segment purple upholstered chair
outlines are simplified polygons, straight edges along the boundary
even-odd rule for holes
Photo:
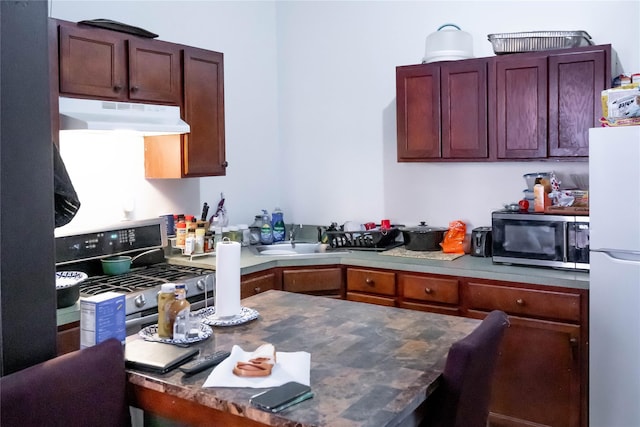
[[[481,323],[477,328],[464,338],[452,345],[449,351],[441,383],[434,395],[429,398],[428,407],[426,414],[427,419],[423,422],[421,426],[436,427],[486,427],[489,410],[492,381],[500,346],[505,330],[509,325],[508,317],[504,312],[496,310],[491,312]]]
[[[122,344],[117,340],[112,338],[95,346],[63,355],[0,378],[0,423],[3,427],[30,426],[127,427],[132,424],[126,397],[126,377]]]

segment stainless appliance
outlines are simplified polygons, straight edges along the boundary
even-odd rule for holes
[[[589,270],[589,217],[585,216],[559,215],[552,215],[537,213],[502,211],[492,212],[492,258],[494,263],[518,264],[576,270]]]
[[[173,134],[190,133],[190,126],[180,118],[180,107],[171,106],[110,101],[59,97],[60,123],[61,130],[85,130],[100,131],[123,130],[139,132],[144,135]]]
[[[623,427],[640,426],[640,318],[640,205],[640,126],[589,129],[589,189],[591,225],[591,268],[589,276],[589,421],[591,426]]]
[[[163,218],[123,222],[116,225],[70,234],[56,235],[56,271],[83,271],[89,276],[80,286],[80,298],[95,295],[109,291],[124,293],[126,297],[126,316],[127,334],[136,333],[143,327],[157,322],[157,294],[163,283],[172,282],[185,283],[187,288],[187,298],[191,303],[194,310],[213,304],[213,296],[215,277],[215,270],[187,266],[173,265],[166,262],[164,250],[167,245],[166,227]],[[130,272],[118,275],[103,275],[100,259],[107,257],[122,254],[130,255],[134,258]]]
[[[477,227],[472,230],[471,237],[471,244],[470,255],[480,257],[492,257],[492,231],[491,227]]]

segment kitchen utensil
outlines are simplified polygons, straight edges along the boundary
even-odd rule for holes
[[[56,282],[57,304],[57,308],[64,308],[73,305],[78,301],[80,292],[80,283],[87,279],[88,275],[86,273],[77,271],[61,271],[56,273]]]
[[[471,255],[478,257],[488,257],[492,256],[492,227],[477,227],[472,230],[471,237]]]
[[[436,32],[432,33],[426,38],[425,47],[425,56],[422,63],[428,63],[438,61],[443,61],[465,59],[473,57],[473,45],[472,36],[468,33],[460,29],[457,25],[448,23],[439,27]]]
[[[423,220],[419,225],[415,227],[401,228],[406,249],[418,251],[437,251],[441,250],[440,244],[442,241],[447,230],[446,228],[438,227],[433,227],[427,226]]]
[[[101,260],[103,272],[107,275],[117,275],[129,272],[131,265],[132,257],[128,256],[117,256],[115,257],[105,258]]]

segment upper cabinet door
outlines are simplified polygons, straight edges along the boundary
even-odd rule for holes
[[[180,105],[182,93],[181,86],[181,79],[180,48],[177,44],[147,39],[133,38],[128,40],[129,62],[129,98],[133,101],[152,101]]]
[[[188,47],[184,51],[184,120],[191,126],[191,132],[183,136],[184,140],[183,154],[184,177],[223,175],[226,175],[225,144],[224,102],[224,73],[223,54],[216,52]]]
[[[513,56],[497,56],[494,61],[495,71],[495,103],[496,107],[495,132],[498,159],[520,159],[547,158],[547,57]]]
[[[120,34],[108,31],[90,28],[72,27],[61,25],[59,35],[59,59],[60,93],[88,97],[93,97],[116,100],[126,100],[128,96],[128,84],[126,68],[126,57],[125,42]]]
[[[424,65],[415,65],[396,68],[397,135],[397,161],[420,161],[426,159],[441,158],[440,139],[440,69],[439,65],[426,64]]]
[[[610,56],[610,46],[607,45],[591,52],[568,54],[557,54],[549,56],[549,155],[555,157],[565,157],[588,156],[588,129],[599,125],[599,120],[602,116],[601,91],[608,88],[611,78],[607,61]]]
[[[173,105],[181,105],[182,87],[180,55],[180,46],[171,43],[127,35],[122,33],[74,24],[61,23],[59,34],[60,93],[64,95],[119,101],[144,102]]]
[[[487,111],[487,59],[472,59],[471,60],[447,62],[441,66],[441,102],[442,120],[441,124],[442,142],[442,157],[450,159],[472,159],[476,160],[488,158]]]

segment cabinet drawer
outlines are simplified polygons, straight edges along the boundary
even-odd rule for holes
[[[246,277],[243,277],[241,281],[241,299],[267,291],[267,290],[278,289],[276,275],[270,272],[269,273]]]
[[[498,309],[510,314],[565,320],[580,322],[580,295],[575,294],[501,286],[469,282],[468,287],[468,309],[477,309],[489,311]]]
[[[395,286],[395,273],[360,269],[355,269],[349,268],[347,271],[347,290],[351,291],[371,293],[382,295],[386,295],[395,297],[396,293]]]
[[[324,269],[315,268],[311,269],[291,270],[286,270],[282,272],[283,290],[293,292],[316,292],[333,291],[338,294],[342,288],[342,271],[340,267]]]
[[[385,306],[389,306],[393,307],[396,305],[395,298],[377,296],[358,293],[347,292],[347,300],[352,301],[361,302]]]
[[[450,304],[458,304],[459,300],[458,279],[442,278],[404,274],[398,274],[398,286],[403,299],[408,299],[429,302],[434,302]]]

